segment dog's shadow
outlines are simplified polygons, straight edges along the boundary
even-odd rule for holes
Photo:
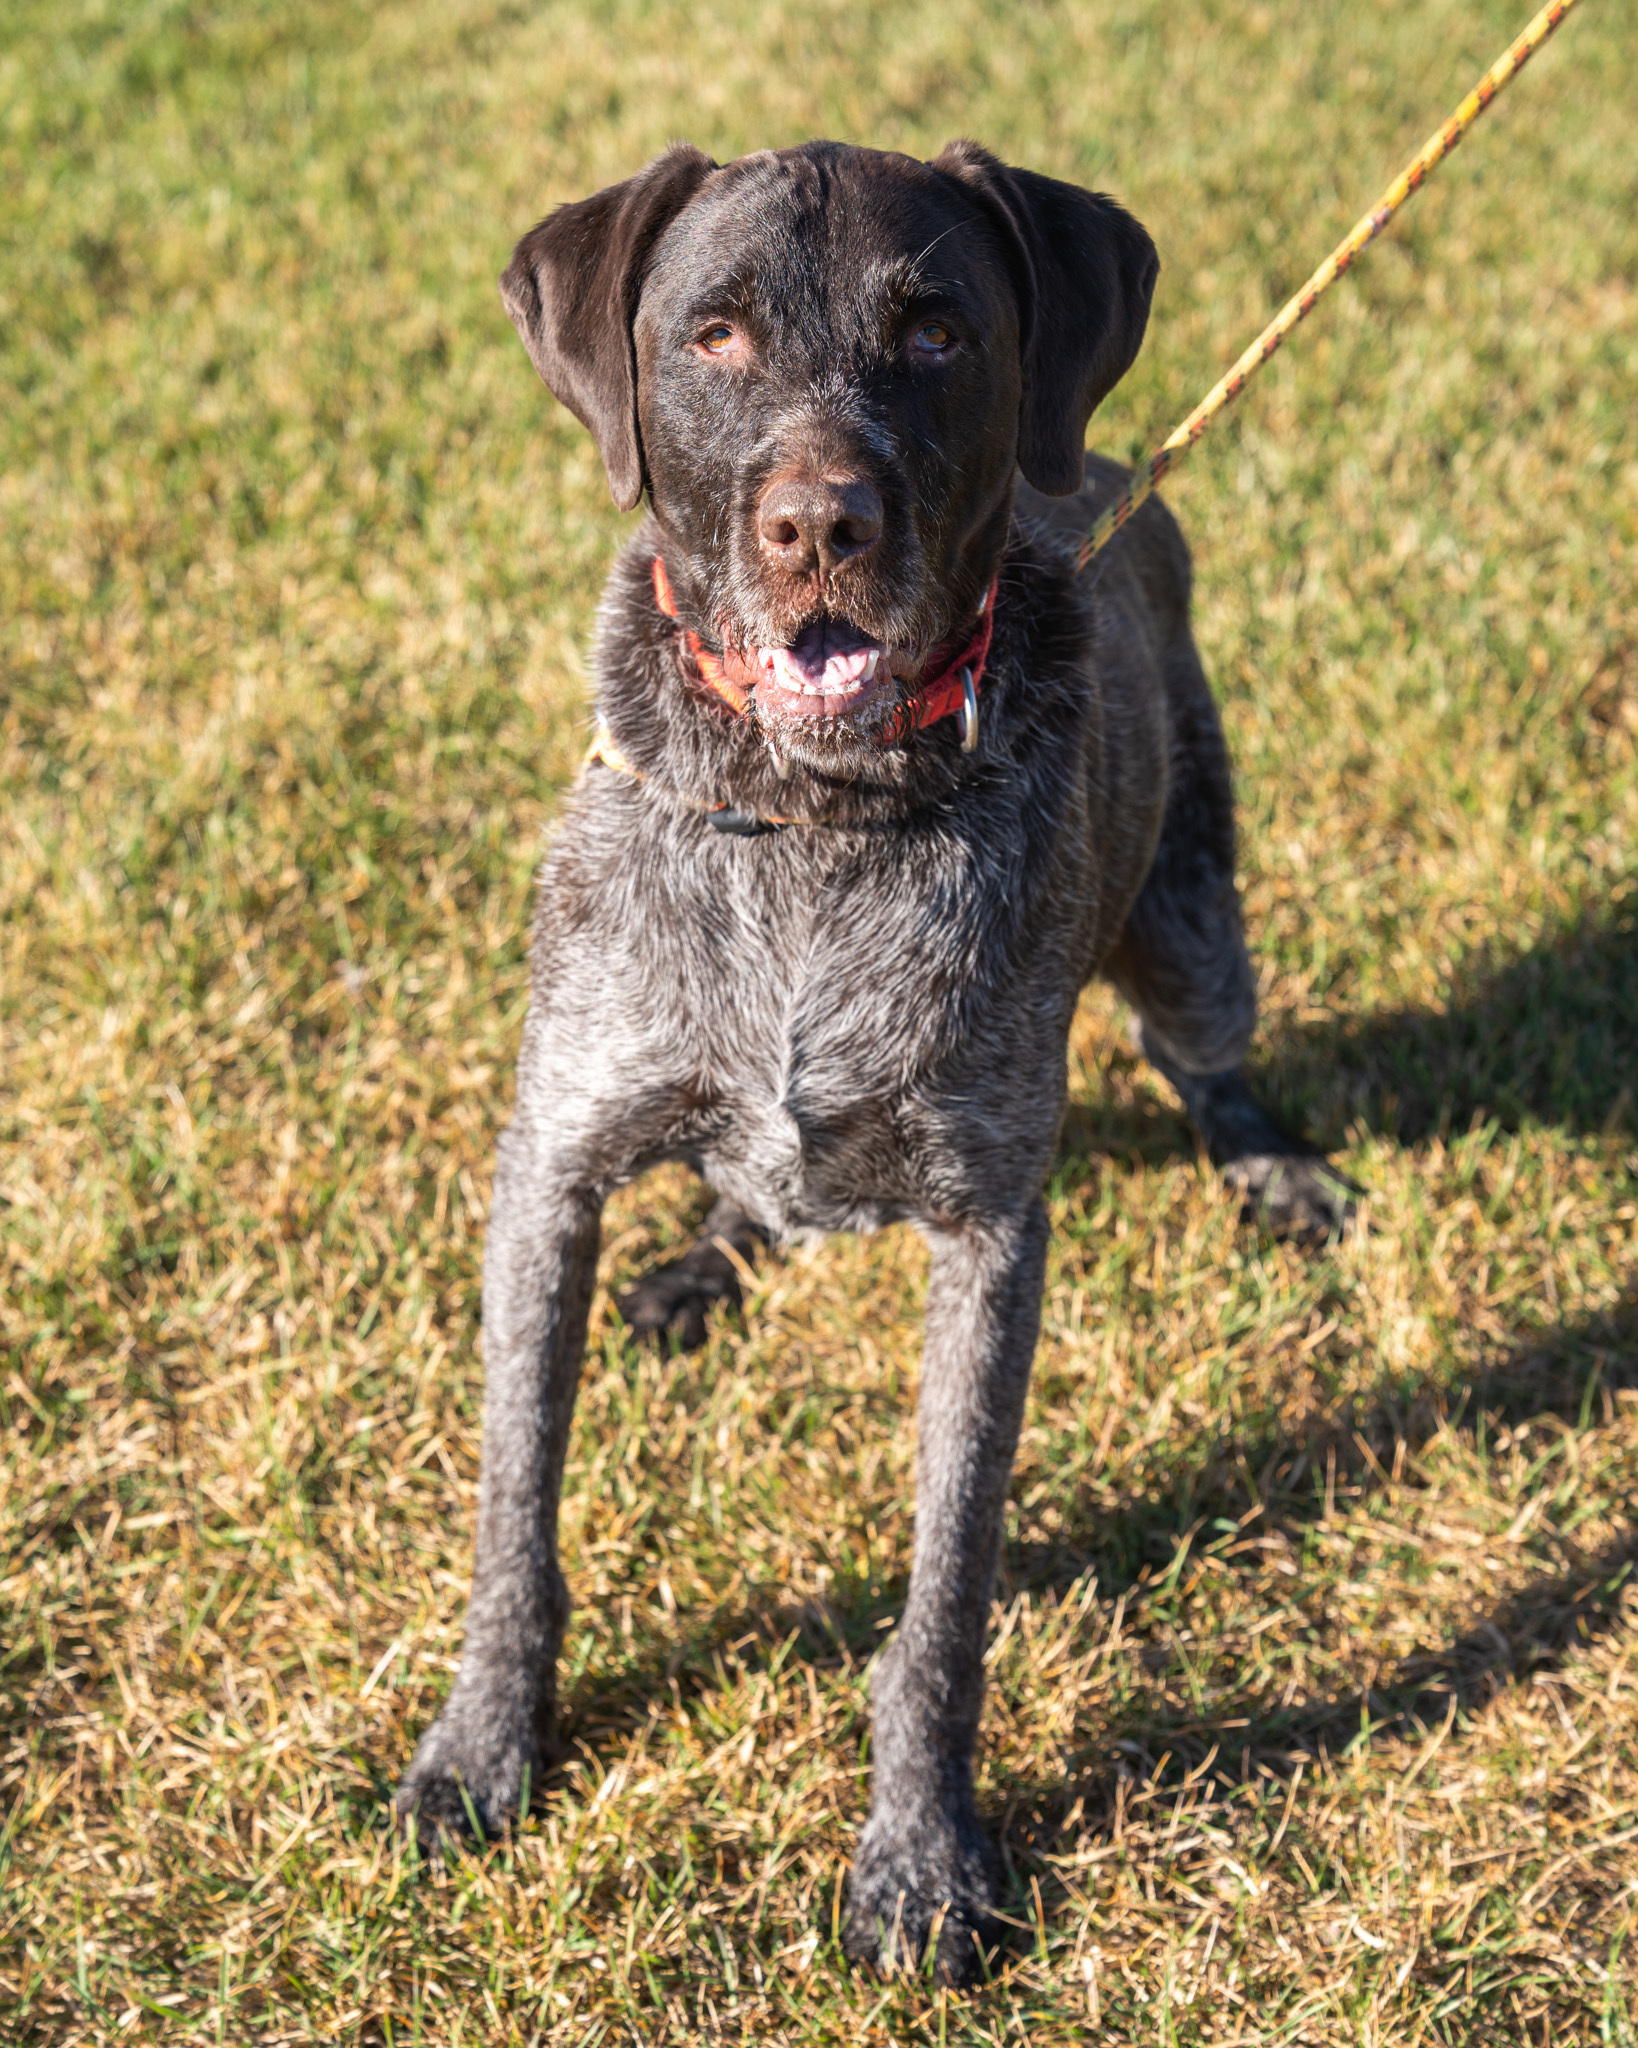
[[[1294,1133],[1335,1152],[1358,1127],[1407,1147],[1486,1123],[1511,1133],[1534,1123],[1580,1134],[1638,1128],[1638,920],[1613,903],[1588,912],[1577,924],[1515,955],[1482,954],[1456,974],[1448,1001],[1300,1023],[1270,1015],[1252,1085]],[[1054,1174],[1059,1184],[1071,1184],[1106,1159],[1157,1167],[1194,1150],[1182,1110],[1164,1089],[1111,1086],[1101,1077],[1072,1097],[1063,1125]],[[1117,1076],[1148,1071],[1140,1058],[1112,1035],[1098,1051]]]
[[[1413,1461],[1437,1433],[1490,1438],[1551,1420],[1577,1427],[1638,1386],[1638,1284],[1609,1309],[1545,1333],[1531,1331],[1494,1350],[1464,1383],[1439,1374],[1385,1379],[1363,1399],[1354,1395],[1306,1417],[1298,1433],[1271,1422],[1260,1431],[1225,1435],[1212,1447],[1179,1440],[1169,1463],[1152,1474],[1146,1499],[1100,1515],[1088,1507],[1044,1544],[1014,1543],[1006,1560],[1013,1588],[1049,1594],[1063,1591],[1091,1570],[1106,1594],[1126,1593],[1140,1612],[1145,1589],[1161,1578],[1162,1529],[1177,1529],[1176,1502],[1186,1494],[1194,1526],[1250,1524],[1258,1536],[1297,1539],[1329,1513],[1328,1501],[1344,1495],[1353,1507],[1393,1481],[1400,1445]],[[1564,1535],[1551,1539],[1562,1563],[1538,1572],[1459,1634],[1402,1658],[1372,1678],[1353,1689],[1278,1704],[1231,1684],[1203,1715],[1138,1703],[1099,1740],[1152,1760],[1170,1752],[1181,1775],[1218,1744],[1233,1751],[1237,1781],[1242,1750],[1283,1769],[1358,1735],[1364,1713],[1375,1734],[1400,1731],[1452,1701],[1469,1708],[1612,1624],[1621,1607],[1621,1583],[1638,1560],[1638,1525],[1590,1553]],[[1134,1571],[1124,1561],[1148,1552],[1149,1560]],[[1032,1787],[1053,1804],[1053,1787]]]
[[[1181,1797],[1191,1781],[1219,1824],[1232,1826],[1236,1795],[1249,1775],[1292,1781],[1300,1768],[1383,1742],[1416,1738],[1482,1709],[1506,1691],[1549,1672],[1634,1615],[1627,1589],[1638,1569],[1637,1500],[1614,1534],[1591,1549],[1560,1533],[1550,1537],[1551,1558],[1460,1627],[1382,1666],[1367,1642],[1348,1647],[1335,1688],[1277,1697],[1267,1673],[1220,1671],[1199,1704],[1184,1706],[1173,1684],[1175,1660],[1144,1626],[1144,1584],[1162,1576],[1151,1563],[1124,1587],[1134,1621],[1133,1654],[1151,1667],[1080,1753],[1063,1756],[1060,1770],[1007,1784],[1002,1846],[1021,1911],[1025,1872],[1039,1888],[1048,1920],[1063,1910],[1068,1894],[1055,1873],[1070,1842],[1119,1837],[1125,1803],[1135,1788]],[[1474,1436],[1556,1419],[1573,1427],[1638,1384],[1638,1287],[1606,1313],[1504,1346],[1467,1385],[1386,1383],[1367,1403],[1321,1418],[1299,1442],[1272,1431],[1258,1441],[1224,1442],[1215,1486],[1188,1474],[1194,1512],[1206,1523],[1240,1520],[1250,1505],[1243,1481],[1248,1463],[1274,1484],[1254,1530],[1300,1545],[1304,1527],[1323,1517],[1327,1492],[1346,1492],[1353,1505],[1386,1484],[1398,1442],[1415,1449],[1455,1402],[1460,1420],[1441,1425]],[[1141,1528],[1122,1530],[1120,1514],[1083,1527],[1084,1553],[1058,1542],[1044,1555],[1016,1545],[1009,1557],[1014,1585],[1044,1592],[1063,1588],[1101,1552],[1132,1548],[1157,1532],[1149,1509],[1133,1504]],[[1328,1485],[1281,1493],[1279,1478],[1324,1471]]]
[[[1540,1125],[1579,1135],[1634,1129],[1638,1070],[1638,923],[1624,904],[1594,908],[1572,927],[1509,958],[1489,954],[1458,975],[1450,1002],[1310,1025],[1271,1021],[1262,1087],[1287,1121],[1330,1150],[1355,1126],[1407,1146],[1486,1123],[1509,1133]],[[1016,1588],[1059,1590],[1090,1569],[1112,1593],[1151,1577],[1177,1531],[1176,1499],[1189,1496],[1191,1520],[1237,1522],[1252,1505],[1244,1475],[1257,1474],[1268,1507],[1257,1528],[1294,1528],[1324,1511],[1316,1473],[1358,1493],[1378,1486],[1399,1442],[1413,1453],[1455,1412],[1467,1429],[1503,1430],[1553,1417],[1576,1423],[1594,1386],[1613,1394],[1638,1386],[1638,1285],[1613,1308],[1585,1322],[1516,1337],[1464,1384],[1442,1377],[1382,1382],[1366,1401],[1308,1415],[1299,1438],[1274,1423],[1215,1445],[1180,1439],[1173,1449],[1175,1488],[1159,1473],[1146,1498],[1101,1511],[1090,1501],[1045,1545],[1013,1544],[1006,1562]],[[1102,1747],[1154,1760],[1169,1751],[1182,1774],[1216,1744],[1279,1768],[1358,1735],[1363,1710],[1376,1733],[1395,1732],[1454,1701],[1466,1708],[1551,1661],[1570,1643],[1607,1626],[1620,1604],[1611,1588],[1638,1559],[1638,1536],[1624,1534],[1602,1552],[1538,1574],[1467,1631],[1349,1692],[1277,1706],[1231,1690],[1208,1717],[1185,1721],[1159,1707],[1138,1710],[1107,1730]],[[1169,1133],[1188,1144],[1183,1118],[1157,1102],[1106,1111],[1094,1099],[1077,1107],[1067,1125],[1060,1173],[1101,1155],[1162,1159]],[[1020,1803],[1035,1813],[1029,1830],[1046,1836],[1079,1797],[1096,1813],[1100,1785],[1083,1783],[1066,1799],[1064,1784],[1016,1788]],[[1105,1766],[1100,1790],[1112,1801],[1113,1773]]]
[[[1638,1129],[1638,921],[1625,903],[1591,909],[1574,925],[1514,956],[1485,955],[1457,973],[1450,1001],[1432,1009],[1400,1009],[1324,1025],[1275,1028],[1272,1065],[1282,1097],[1303,1105],[1321,1139],[1336,1143],[1353,1119],[1406,1145],[1491,1120],[1503,1131],[1539,1124],[1578,1134]]]
[[[1509,958],[1489,955],[1458,973],[1451,1001],[1435,1009],[1386,1012],[1333,1025],[1288,1028],[1274,1033],[1274,1060],[1282,1086],[1315,1116],[1319,1136],[1335,1141],[1353,1118],[1407,1145],[1491,1119],[1504,1131],[1536,1124],[1580,1134],[1638,1127],[1633,1095],[1638,1085],[1638,922],[1624,903],[1597,907],[1562,933]]]
[[[1125,1596],[1126,1637],[1138,1676],[1113,1712],[1048,1774],[992,1769],[987,1802],[1011,1879],[1007,1912],[1027,1921],[1031,1880],[1050,1921],[1063,1905],[1052,1859],[1068,1839],[1112,1835],[1134,1780],[1163,1792],[1191,1777],[1230,1801],[1249,1770],[1290,1778],[1299,1765],[1335,1757],[1354,1746],[1422,1734],[1458,1710],[1466,1715],[1588,1645],[1622,1619],[1624,1585],[1638,1567],[1638,1526],[1627,1526],[1593,1550],[1555,1535],[1552,1559],[1459,1628],[1382,1668],[1367,1644],[1342,1658],[1342,1681],[1333,1690],[1275,1698],[1265,1676],[1219,1671],[1205,1698],[1184,1709],[1176,1696],[1164,1609],[1158,1632],[1145,1614],[1146,1596],[1165,1574],[1157,1559],[1162,1523],[1177,1528],[1165,1471],[1151,1472],[1146,1497],[1071,1519],[1048,1546],[1014,1541],[1006,1557],[1006,1591],[1056,1598],[1092,1573],[1101,1597],[1086,1626],[1101,1632],[1112,1600]],[[1437,1430],[1498,1433],[1554,1418],[1573,1427],[1638,1385],[1638,1285],[1605,1313],[1501,1346],[1464,1386],[1442,1378],[1385,1381],[1369,1396],[1307,1418],[1298,1436],[1272,1423],[1260,1434],[1222,1438],[1202,1473],[1202,1445],[1178,1440],[1174,1475],[1197,1523],[1240,1522],[1251,1504],[1246,1475],[1255,1473],[1263,1507],[1254,1529],[1300,1550],[1304,1530],[1328,1514],[1327,1497],[1347,1496],[1352,1509],[1389,1479],[1399,1442],[1414,1454]],[[622,1671],[584,1672],[565,1700],[562,1752],[541,1790],[548,1797],[566,1782],[562,1765],[573,1752],[605,1766],[651,1719],[658,1703],[702,1697],[725,1680],[724,1655],[746,1672],[802,1659],[821,1669],[858,1671],[878,1648],[905,1595],[902,1581],[837,1582],[824,1600],[792,1606],[777,1593],[702,1614],[663,1654],[642,1653]],[[1151,1559],[1134,1571],[1127,1561],[1147,1550]]]

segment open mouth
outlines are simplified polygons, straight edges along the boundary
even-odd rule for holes
[[[748,654],[756,674],[757,710],[788,719],[843,719],[894,686],[887,648],[856,627],[849,618],[820,618],[786,647],[753,647]]]
[[[787,719],[832,719],[854,714],[880,696],[893,693],[895,682],[890,651],[846,619],[827,619],[810,624],[790,645],[750,648],[744,657],[753,673],[759,714]]]
[[[958,661],[968,662],[976,675],[982,676],[989,637],[986,613],[995,595],[992,587],[980,605],[977,624],[965,634],[959,630],[932,645],[887,644],[846,618],[830,617],[810,622],[786,644],[760,644],[736,634],[724,620],[720,656],[694,642],[701,661],[710,660],[733,691],[736,709],[751,710],[763,726],[814,729],[827,723],[862,730],[859,720],[879,711],[891,716],[901,702],[922,700],[929,689],[946,691]],[[936,716],[945,716],[953,708],[946,702]]]

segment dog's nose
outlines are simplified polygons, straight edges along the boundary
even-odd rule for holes
[[[884,514],[880,492],[867,479],[855,477],[836,480],[802,472],[775,478],[761,498],[758,522],[763,551],[792,572],[828,575],[845,562],[862,554],[876,544],[883,530]]]

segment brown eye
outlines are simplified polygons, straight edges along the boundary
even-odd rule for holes
[[[918,326],[913,337],[915,347],[927,353],[942,353],[952,346],[955,337],[943,323],[936,321],[925,321]]]
[[[699,345],[707,352],[714,355],[722,355],[730,350],[736,338],[734,329],[726,323],[714,323],[699,336]]]

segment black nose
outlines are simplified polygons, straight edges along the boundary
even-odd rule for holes
[[[798,471],[777,477],[766,488],[759,508],[758,525],[763,551],[791,572],[830,575],[837,567],[874,546],[882,534],[884,519],[881,495],[869,480],[855,476],[838,480]]]

